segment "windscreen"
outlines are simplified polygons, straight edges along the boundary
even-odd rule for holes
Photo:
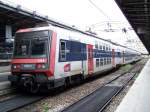
[[[15,50],[14,55],[17,56],[28,56],[29,54],[29,49],[30,51],[29,47],[30,45],[30,40],[17,40],[15,43]]]
[[[48,51],[48,45],[49,47],[48,43],[49,39],[48,38],[48,32],[46,36],[45,33],[42,32],[41,31],[40,35],[36,35],[40,33],[38,32],[31,32],[29,33],[22,33],[18,35],[16,35],[15,42],[14,53],[14,57],[17,58],[27,58],[42,57],[47,57]],[[43,34],[42,36],[41,33]]]
[[[31,56],[39,56],[46,57],[47,47],[48,46],[47,43],[47,39],[39,40],[34,40],[36,39],[32,40],[31,45],[32,45],[31,50]]]

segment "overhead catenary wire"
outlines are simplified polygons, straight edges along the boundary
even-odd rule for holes
[[[88,26],[85,27],[89,28],[97,26],[99,26],[107,24],[108,27],[108,31],[110,28],[112,30],[111,26],[112,28],[112,24],[120,24],[118,23],[125,24],[123,23],[119,21],[112,21],[110,17],[98,6],[91,0],[88,0],[96,9],[108,19],[108,21],[105,21],[98,23]],[[122,29],[126,29],[124,28],[122,28]],[[124,23],[126,24],[128,23]],[[120,28],[120,29],[121,29],[121,28]]]
[[[98,11],[102,14],[110,21],[111,20],[109,16],[102,10],[91,0],[88,0]]]
[[[111,18],[102,10],[91,0],[88,0],[90,3],[91,4],[102,14],[108,19],[107,25],[109,30],[110,28],[111,30],[111,25],[109,21],[111,21]],[[90,27],[87,28],[92,29]]]

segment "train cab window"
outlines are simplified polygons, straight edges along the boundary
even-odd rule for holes
[[[99,59],[96,59],[96,67],[99,67]]]
[[[95,49],[98,49],[98,43],[99,42],[95,41]]]
[[[15,43],[15,50],[14,55],[17,56],[28,56],[29,54],[29,52],[30,40],[17,40]]]
[[[60,59],[61,61],[65,61],[66,59],[66,42],[64,41],[60,41]]]
[[[32,45],[31,50],[31,56],[37,56],[46,57],[47,55],[47,45],[48,47],[47,42],[48,40],[47,39],[43,39],[39,40],[40,39],[36,40],[38,39],[34,39],[33,38],[32,43],[31,47]]]

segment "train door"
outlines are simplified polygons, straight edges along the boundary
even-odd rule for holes
[[[94,69],[93,58],[93,45],[87,45],[88,47],[87,46],[88,50],[88,74],[92,74]]]
[[[115,51],[116,50],[112,49],[112,65],[115,66]]]
[[[125,62],[125,51],[123,51],[123,65]]]
[[[87,60],[86,62],[87,56],[87,49],[86,51],[87,47],[86,49],[86,44],[84,44],[82,43],[81,51],[82,55],[82,71],[83,75],[86,75],[88,71],[87,68]]]

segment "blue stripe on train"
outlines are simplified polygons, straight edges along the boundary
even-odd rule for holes
[[[73,61],[77,61],[86,60],[87,59],[87,55],[86,44],[75,41],[62,40],[66,42],[66,51],[69,51],[67,52],[66,52],[66,56],[65,60],[63,59],[62,61],[61,56],[60,51],[59,53],[59,62]]]
[[[66,42],[66,52],[67,50],[66,54],[66,58],[62,60],[60,55],[60,51],[59,54],[59,62],[74,61],[78,61],[87,60],[87,53],[86,44],[74,41],[64,40],[62,41]],[[107,51],[95,49],[93,49],[93,58],[108,58],[112,57],[112,51]],[[121,57],[121,52],[115,52],[115,57],[120,57],[121,59],[122,55]]]
[[[93,52],[94,56],[94,58],[103,58],[108,57],[108,58],[112,57],[112,52],[110,51],[106,51],[95,49],[93,50],[94,54]]]

